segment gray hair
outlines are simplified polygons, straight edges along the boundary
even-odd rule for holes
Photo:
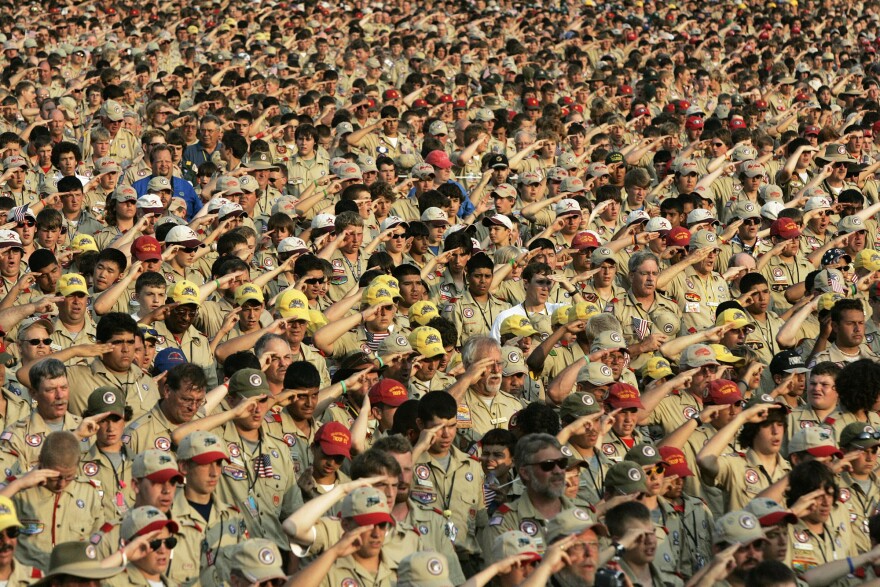
[[[466,369],[484,357],[486,351],[490,348],[496,348],[500,353],[501,345],[497,340],[489,336],[473,336],[468,339],[463,346],[461,351],[462,361]]]
[[[658,256],[652,252],[648,251],[638,251],[630,257],[628,265],[628,270],[630,274],[634,273],[643,264],[648,261],[654,261],[657,265],[659,269],[660,266],[660,261]]]
[[[412,452],[413,448],[411,442],[401,434],[393,434],[384,436],[375,441],[372,448],[394,454],[400,455]]]
[[[547,448],[553,447],[561,450],[561,446],[557,438],[547,433],[531,433],[520,438],[516,444],[514,451],[514,463],[517,468],[524,466],[531,457],[536,453]]]
[[[259,358],[265,353],[266,347],[275,341],[279,341],[289,346],[289,344],[285,338],[279,335],[272,333],[266,333],[257,340],[254,347],[254,354]]]
[[[47,358],[39,361],[30,367],[28,374],[31,382],[31,387],[35,390],[39,390],[41,384],[44,379],[55,379],[66,375],[66,366],[60,361],[53,358]]]

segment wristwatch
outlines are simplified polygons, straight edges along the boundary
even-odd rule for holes
[[[700,417],[699,412],[695,413],[691,416],[691,419],[697,423],[698,427],[703,425],[703,423]]]
[[[621,544],[616,542],[612,542],[612,546],[615,550],[614,558],[622,558],[625,554],[627,550],[625,546]]]

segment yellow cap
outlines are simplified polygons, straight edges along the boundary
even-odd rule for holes
[[[281,294],[276,303],[276,308],[281,317],[286,320],[310,320],[308,301],[305,295],[301,291],[294,289],[290,289]]]
[[[513,315],[504,319],[500,326],[500,334],[503,336],[507,334],[512,334],[519,337],[531,336],[537,334],[538,332],[527,317],[518,315]]]
[[[187,28],[187,32],[190,34],[198,34],[199,30],[197,26],[193,25],[191,25]]]
[[[827,292],[820,295],[817,302],[817,311],[830,311],[838,300],[845,299],[845,296],[835,292]]]
[[[431,358],[440,355],[445,355],[445,350],[443,346],[440,332],[433,328],[425,326],[420,326],[411,331],[408,337],[408,340],[415,351],[427,358]]]
[[[377,283],[382,283],[399,292],[399,288],[400,289],[398,280],[394,277],[386,274],[381,275],[377,276],[371,281],[371,285]]]
[[[180,304],[191,304],[200,305],[200,288],[193,282],[187,280],[183,280],[176,283],[168,289],[167,296],[170,301]]]
[[[573,307],[569,305],[559,306],[552,314],[551,319],[551,325],[566,325],[570,320],[569,311]]]
[[[716,326],[720,326],[728,324],[734,324],[734,328],[749,328],[754,331],[754,326],[745,312],[736,308],[730,308],[723,311],[716,319]]]
[[[362,297],[362,304],[369,306],[379,305],[382,306],[396,304],[396,298],[400,298],[399,290],[391,288],[388,284],[375,281],[363,291]]]
[[[710,344],[709,346],[715,353],[717,361],[723,364],[732,365],[739,365],[745,363],[745,358],[736,356],[726,347],[720,344]]]
[[[574,305],[569,307],[569,313],[568,322],[580,320],[587,320],[593,316],[601,313],[601,309],[597,305],[590,302],[579,302]]]
[[[307,332],[309,336],[313,336],[318,329],[328,324],[328,320],[320,310],[308,309],[309,319],[309,323],[307,327]]]
[[[421,326],[427,325],[430,320],[439,316],[439,311],[437,307],[433,302],[423,300],[417,302],[411,306],[409,313],[409,318],[411,325],[414,324]]]
[[[91,235],[85,234],[80,234],[75,237],[71,243],[71,248],[75,250],[84,252],[87,251],[91,251],[98,252],[98,248],[95,240]]]
[[[10,527],[21,527],[22,525],[18,520],[15,507],[11,499],[5,496],[0,496],[0,531]]]
[[[264,297],[262,291],[256,286],[250,283],[244,283],[235,290],[234,297],[234,301],[238,306],[242,306],[247,301],[255,301],[261,304],[264,304]]]
[[[61,276],[57,283],[57,292],[64,296],[68,296],[76,293],[80,293],[88,296],[89,294],[87,287],[87,283],[85,279],[82,275],[74,273],[69,273]]]
[[[876,271],[880,270],[880,253],[872,249],[864,249],[855,255],[854,264],[855,269],[859,269],[863,268],[872,271]]]
[[[673,374],[669,361],[663,357],[651,357],[645,365],[643,369],[644,375],[651,378],[653,380],[657,380],[669,376]]]

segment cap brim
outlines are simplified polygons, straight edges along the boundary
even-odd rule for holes
[[[185,240],[187,241],[171,242],[166,242],[166,245],[170,246],[177,245],[186,248],[193,248],[201,246],[203,242],[196,240]]]
[[[200,465],[208,464],[222,460],[229,461],[229,460],[225,453],[218,451],[213,451],[194,456],[190,460]]]
[[[694,476],[693,472],[687,466],[683,464],[677,467],[672,467],[667,464],[666,475],[674,475],[680,478]]]
[[[323,441],[319,441],[319,443],[322,453],[329,456],[343,456],[350,459],[351,457],[350,452],[350,448],[347,449],[334,444],[330,444]]]
[[[608,403],[612,404],[614,409],[622,409],[637,408],[642,409],[644,404],[639,400],[633,400],[619,401],[609,400]]]
[[[147,253],[135,254],[133,255],[137,260],[142,262],[145,261],[154,261],[162,259],[161,255],[157,253],[151,253]]]
[[[826,457],[830,457],[843,458],[844,454],[841,450],[833,446],[821,446],[819,447],[808,448],[806,451],[813,456],[821,458]]]
[[[176,478],[182,483],[184,479],[182,474],[177,469],[165,469],[147,475],[146,478],[153,482],[160,483],[164,483]]]
[[[810,371],[811,370],[805,367],[795,367],[797,368],[793,368],[784,370],[785,373],[792,374],[799,374],[806,373]]]
[[[374,513],[362,514],[352,516],[352,519],[360,526],[367,526],[387,522],[395,525],[396,523],[393,517],[389,513],[383,512],[378,512]]]
[[[172,534],[178,533],[179,529],[179,525],[174,521],[166,518],[158,520],[140,529],[137,533],[138,536],[142,536],[161,529],[167,527]]]
[[[759,518],[759,522],[762,527],[767,527],[779,525],[780,523],[794,524],[798,522],[798,518],[794,513],[786,511],[780,511],[776,512],[773,512],[764,516]]]

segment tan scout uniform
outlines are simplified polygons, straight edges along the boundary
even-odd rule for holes
[[[415,377],[410,378],[408,386],[408,395],[409,399],[419,399],[431,391],[442,391],[447,389],[455,383],[456,379],[439,371],[437,371],[433,377],[427,381],[420,380]]]
[[[288,538],[281,527],[281,520],[285,519],[303,505],[302,496],[294,475],[288,446],[282,442],[273,438],[261,430],[261,440],[253,454],[240,436],[234,424],[230,423],[213,431],[226,444],[230,460],[229,465],[224,465],[217,495],[224,502],[235,505],[241,512],[247,526],[254,537],[264,538],[275,541],[283,550],[289,550]],[[256,475],[255,466],[258,455],[263,455],[265,465],[262,475]]]
[[[481,534],[480,540],[485,552],[490,552],[493,543],[496,538],[505,532],[515,530],[520,531],[532,537],[540,555],[547,549],[547,525],[549,521],[534,507],[527,492],[517,499],[508,504],[501,504],[490,519],[485,529]],[[572,501],[564,496],[560,498],[561,504],[561,511],[575,507]]]
[[[656,407],[650,414],[648,424],[659,424],[663,428],[664,436],[668,435],[678,428],[687,420],[702,410],[702,403],[692,394],[686,391],[675,390],[668,396],[662,399]]]
[[[706,443],[717,433],[717,429],[710,423],[706,423],[695,430],[688,439],[683,449],[688,467],[695,475],[685,479],[684,493],[705,500],[714,516],[719,517],[726,512],[725,506],[728,501],[727,492],[718,487],[714,487],[707,483],[703,482],[702,472],[698,466],[696,456]],[[729,444],[723,455],[738,455],[735,445]]]
[[[126,399],[126,405],[132,408],[133,418],[138,418],[152,408],[160,399],[159,392],[153,379],[134,363],[130,367],[128,373],[124,376],[110,371],[100,358],[95,358],[90,365],[76,365],[68,368],[67,373],[70,389],[68,410],[72,413],[81,416],[87,405],[89,395],[96,389],[100,387],[111,387],[124,391]]]
[[[322,423],[314,419],[309,421],[308,432],[305,432],[298,427],[292,417],[287,411],[280,409],[276,406],[271,409],[268,415],[271,419],[267,424],[267,430],[269,435],[284,442],[289,448],[290,455],[293,462],[294,470],[297,477],[307,468],[312,465],[312,453],[310,449],[317,431]]]
[[[474,300],[469,290],[465,292],[455,303],[443,305],[441,315],[455,324],[459,337],[458,346],[462,346],[470,337],[478,335],[489,335],[496,316],[501,312],[510,308],[510,304],[490,295],[488,300],[484,305]]]
[[[51,335],[53,344],[57,345],[62,349],[81,344],[94,344],[96,341],[96,326],[89,313],[87,313],[85,319],[85,324],[82,330],[77,333],[71,333],[59,318],[53,320],[54,331]],[[84,358],[72,358],[64,363],[68,367],[78,364],[85,364],[89,361]]]
[[[178,339],[172,334],[163,321],[152,323],[159,336],[156,345],[157,352],[165,348],[175,347],[182,351],[188,361],[203,368],[208,381],[207,389],[213,389],[218,384],[218,380],[214,357],[210,349],[207,337],[192,326]]]
[[[465,393],[463,400],[459,405],[457,415],[459,448],[464,444],[468,448],[490,430],[499,428],[508,429],[509,419],[517,412],[523,408],[522,402],[505,392],[499,391],[495,395],[489,407],[473,389],[469,388]]]
[[[818,352],[810,362],[810,367],[820,362],[829,361],[833,362],[842,367],[849,363],[862,359],[870,359],[876,362],[880,362],[880,357],[872,351],[868,345],[863,343],[859,347],[859,352],[857,356],[852,356],[845,354],[838,348],[836,344],[832,343],[825,350]]]
[[[466,294],[467,290],[466,283],[459,288],[456,284],[448,269],[439,276],[435,273],[428,276],[426,280],[429,298],[435,302],[439,307],[445,309],[447,305],[454,304]]]
[[[788,424],[786,428],[786,444],[797,430],[814,426],[821,426],[833,434],[837,440],[837,435],[834,426],[835,422],[842,417],[839,409],[836,409],[821,421],[812,407],[806,405],[796,407],[788,414]]]
[[[138,568],[131,563],[122,572],[108,579],[103,580],[102,584],[111,587],[152,587],[152,585]],[[158,579],[166,586],[175,585],[163,572]]]
[[[141,152],[140,142],[131,131],[125,128],[120,128],[115,137],[111,139],[109,152],[107,156],[120,163],[122,168],[126,169],[131,163]],[[91,133],[87,132],[83,138],[83,143],[82,147],[83,157],[87,159],[91,156],[91,148],[90,141]]]
[[[231,569],[231,561],[228,556],[229,548],[247,539],[249,535],[243,518],[239,510],[214,497],[209,520],[205,520],[190,504],[185,497],[183,488],[179,487],[172,506],[173,518],[179,524],[178,543],[167,572],[170,579],[180,585],[199,585],[207,587],[223,585],[221,577],[228,577]]]
[[[793,306],[785,299],[784,292],[790,287],[804,281],[809,273],[815,270],[814,266],[801,255],[797,255],[792,263],[783,262],[779,256],[773,256],[768,265],[763,268],[761,273],[766,279],[770,288],[774,311],[778,314],[782,314]]]
[[[692,266],[688,266],[683,272],[678,275],[667,288],[667,294],[676,300],[682,312],[682,322],[685,329],[693,329],[697,332],[713,327],[715,323],[715,310],[721,303],[730,299],[728,284],[718,273],[713,272],[706,278],[700,276]]]
[[[316,152],[315,158],[309,160],[305,160],[298,156],[294,156],[289,159],[287,163],[290,195],[300,199],[302,192],[315,182],[326,176],[329,172],[329,159]]]
[[[446,519],[443,515],[442,510],[418,504],[410,500],[410,510],[404,521],[417,529],[420,535],[421,550],[434,550],[446,556],[449,567],[450,581],[456,585],[461,585],[460,581],[466,580],[455,552],[453,543],[446,531]]]
[[[366,270],[367,263],[368,259],[359,252],[356,261],[351,261],[344,257],[343,253],[337,250],[333,255],[330,260],[332,267],[332,274],[327,294],[331,301],[337,302],[341,299],[353,288],[358,287],[358,283],[360,278]]]
[[[855,550],[852,546],[852,527],[844,522],[834,523],[834,512],[831,517],[824,525],[823,531],[820,535],[815,534],[801,522],[788,526],[789,543],[788,556],[791,560],[787,563],[797,574],[801,575],[812,568],[836,560],[843,560],[850,556],[857,556]]]
[[[29,416],[16,422],[4,431],[0,436],[3,450],[17,457],[18,464],[21,472],[25,472],[37,465],[42,444],[45,437],[53,431],[45,421],[35,409]],[[81,417],[66,412],[63,418],[61,429],[70,432],[75,432],[81,423]],[[88,439],[84,439],[80,445],[83,453],[88,452],[92,442]]]
[[[542,371],[539,375],[545,388],[549,386],[550,382],[558,376],[565,368],[584,357],[585,353],[577,342],[574,342],[566,347],[558,344],[550,351],[545,359]]]
[[[324,423],[333,421],[338,422],[350,429],[354,422],[360,412],[360,407],[352,404],[349,397],[347,396],[342,400],[331,404],[325,411],[321,418]],[[369,417],[367,428],[367,433],[366,442],[367,448],[371,447],[377,435],[379,422]]]
[[[702,500],[687,494],[682,494],[682,504],[674,506],[680,517],[682,546],[680,564],[681,572],[687,575],[691,575],[711,561],[713,554],[712,549],[713,539],[714,517],[706,503]]]
[[[580,504],[597,504],[604,495],[603,491],[605,474],[614,463],[602,453],[600,446],[594,447],[594,456],[590,458],[585,456],[572,443],[562,447],[562,454],[582,463],[579,476],[579,489],[576,500]]]
[[[124,446],[121,452],[122,463],[119,469],[115,468],[108,456],[98,449],[96,444],[82,458],[80,464],[81,474],[97,488],[104,512],[103,519],[110,521],[120,521],[127,511],[134,504],[135,496],[132,484],[131,465],[132,460]]]
[[[828,240],[832,235],[827,229],[825,235],[820,235],[808,227],[805,227],[800,238],[800,250],[809,254],[825,245]]]
[[[658,497],[658,508],[650,512],[657,539],[657,546],[654,563],[667,582],[678,580],[678,573],[690,574],[686,569],[680,569],[682,541],[683,534],[680,515],[663,497]]]
[[[405,197],[397,200],[392,206],[390,211],[391,215],[399,217],[408,222],[419,221],[420,215],[417,198],[413,197],[409,198]]]
[[[369,345],[369,341],[365,327],[362,325],[357,327],[352,331],[344,333],[334,344],[333,354],[332,355],[334,359],[338,359],[347,354],[354,351],[360,350],[369,355],[373,352]],[[392,326],[390,333],[397,331]]]
[[[321,388],[329,387],[331,384],[331,380],[325,357],[312,346],[302,343],[300,346],[299,353],[293,353],[294,361],[305,361],[311,363],[319,372],[321,383]]]
[[[400,134],[393,140],[382,132],[368,134],[363,138],[358,146],[352,150],[377,158],[381,156],[385,156],[395,159],[404,154],[409,154],[413,155],[420,161],[421,157],[410,139]]]
[[[5,387],[1,387],[0,392],[6,400],[6,409],[4,414],[0,414],[0,425],[4,429],[8,428],[14,423],[31,415],[32,409],[31,403],[24,398],[14,393]]]
[[[29,565],[44,569],[48,567],[51,550],[57,544],[70,541],[85,541],[104,523],[103,510],[100,497],[96,488],[93,484],[78,477],[57,494],[40,485],[17,493],[13,499],[22,526],[15,557]]]
[[[156,403],[152,409],[132,422],[125,428],[122,439],[131,454],[135,455],[149,449],[168,451],[172,449],[171,435],[178,426],[170,422],[162,410],[160,403]],[[195,417],[200,417],[200,414]]]
[[[646,320],[651,323],[650,333],[657,333],[657,328],[653,321],[657,312],[671,313],[676,316],[681,316],[681,311],[675,300],[657,293],[654,302],[650,308],[644,308],[634,297],[630,289],[613,307],[613,313],[623,327],[622,333],[627,344],[631,345],[640,342],[635,333],[634,319]]]
[[[871,474],[869,478],[869,487],[867,491],[863,490],[860,484],[855,481],[847,471],[840,473],[840,501],[846,509],[852,529],[852,540],[854,549],[860,554],[871,550],[871,541],[869,531],[869,518],[877,513],[880,502],[880,478],[875,474]]]
[[[769,365],[774,355],[781,351],[780,347],[776,341],[776,336],[784,323],[773,311],[767,311],[765,321],[759,321],[752,315],[752,321],[756,328],[753,332],[747,335],[745,342],[746,345],[756,352],[759,358],[764,364]]]
[[[704,475],[704,479],[708,482],[714,482],[715,486],[720,487],[729,492],[729,505],[725,510],[729,511],[742,509],[762,491],[785,476],[791,469],[790,464],[778,455],[776,468],[772,475],[764,469],[753,450],[749,448],[744,456],[736,455],[721,455],[717,461],[719,469],[713,480]]]
[[[383,549],[379,566],[376,572],[364,568],[350,556],[340,557],[332,566],[320,584],[321,587],[391,587],[396,584],[397,574],[390,566]]]
[[[165,278],[166,282],[170,285],[174,284],[177,280],[187,280],[197,285],[201,285],[206,283],[206,275],[200,268],[201,264],[197,262],[190,267],[185,268],[182,272],[176,269],[168,263],[163,262],[159,271]]]
[[[486,525],[486,512],[483,491],[484,476],[479,460],[470,457],[453,446],[449,454],[450,461],[447,470],[427,452],[422,454],[414,467],[413,486],[410,495],[411,499],[420,504],[441,510],[446,518],[446,533],[453,542],[459,557],[479,555],[480,549],[476,534],[477,528]]]

